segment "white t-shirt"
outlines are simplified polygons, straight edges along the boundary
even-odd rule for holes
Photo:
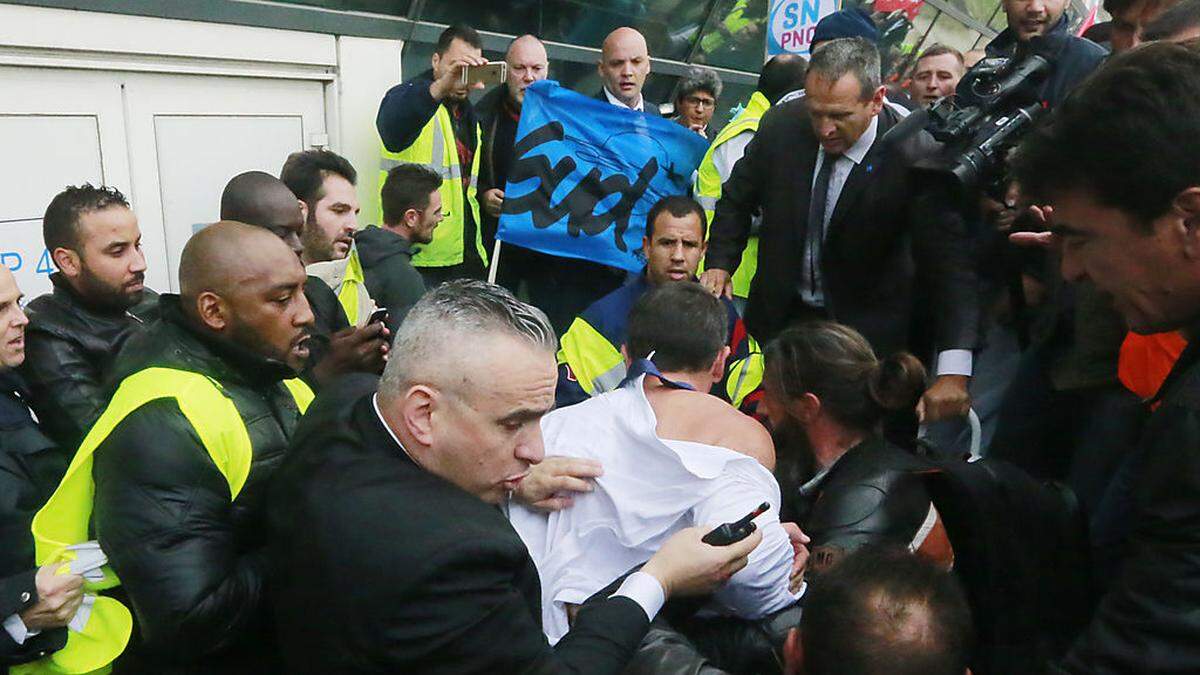
[[[509,513],[512,524],[527,545],[541,577],[543,628],[552,645],[568,632],[565,604],[578,604],[654,554],[672,533],[696,525],[717,525],[742,518],[765,500],[772,508],[755,520],[764,539],[750,556],[748,565],[715,594],[710,610],[753,620],[785,607],[804,593],[793,595],[787,588],[794,553],[787,535],[779,523],[780,490],[774,476],[754,459],[723,447],[657,438],[657,421],[642,386],[645,375],[632,384],[547,415],[541,422],[547,456],[571,456],[600,460],[605,474],[597,479],[594,491],[576,496],[573,507],[547,515],[514,503]]]

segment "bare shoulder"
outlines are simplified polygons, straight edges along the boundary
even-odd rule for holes
[[[775,466],[775,451],[773,441],[769,432],[760,422],[738,410],[725,401],[710,395],[705,395],[704,413],[709,428],[713,430],[713,439],[709,442],[754,458],[768,470],[773,471]]]

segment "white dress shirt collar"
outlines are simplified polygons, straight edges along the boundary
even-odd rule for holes
[[[609,103],[641,112],[644,112],[645,101],[643,96],[639,93],[639,98],[636,105],[631,107],[627,105],[608,90],[606,85],[602,88]]]

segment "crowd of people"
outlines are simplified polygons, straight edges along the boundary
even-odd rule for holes
[[[48,203],[42,225],[54,290],[26,302],[10,270],[0,269],[0,660],[15,673],[806,673],[811,674],[1200,673],[1200,462],[1200,290],[1200,0],[1106,0],[1113,19],[1103,45],[1068,33],[1067,0],[1002,0],[1008,26],[977,56],[934,44],[919,54],[901,85],[884,80],[872,16],[854,8],[833,13],[815,28],[811,56],[778,55],[763,65],[756,92],[722,129],[710,123],[724,93],[716,72],[698,67],[682,77],[669,107],[642,97],[652,58],[639,31],[620,27],[603,40],[595,98],[636,115],[665,115],[710,144],[688,193],[661,198],[646,215],[640,273],[496,242],[527,87],[552,75],[545,47],[535,35],[518,36],[506,51],[507,79],[475,103],[464,70],[486,64],[478,32],[458,24],[441,33],[427,73],[389,89],[379,105],[381,223],[359,223],[359,170],[331,150],[304,150],[281,159],[281,170],[234,175],[211,203],[220,219],[194,233],[179,258],[177,294],[149,290],[136,210],[114,186],[68,186]],[[962,192],[927,169],[943,146],[927,130],[928,108],[947,104],[978,59],[1023,58],[1033,50],[1053,64],[1035,96],[1048,112],[1005,158],[1000,193]]]

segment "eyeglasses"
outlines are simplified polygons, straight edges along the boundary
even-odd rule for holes
[[[684,100],[689,104],[697,107],[708,108],[715,108],[716,99],[698,97],[693,95],[694,96],[687,96]]]

